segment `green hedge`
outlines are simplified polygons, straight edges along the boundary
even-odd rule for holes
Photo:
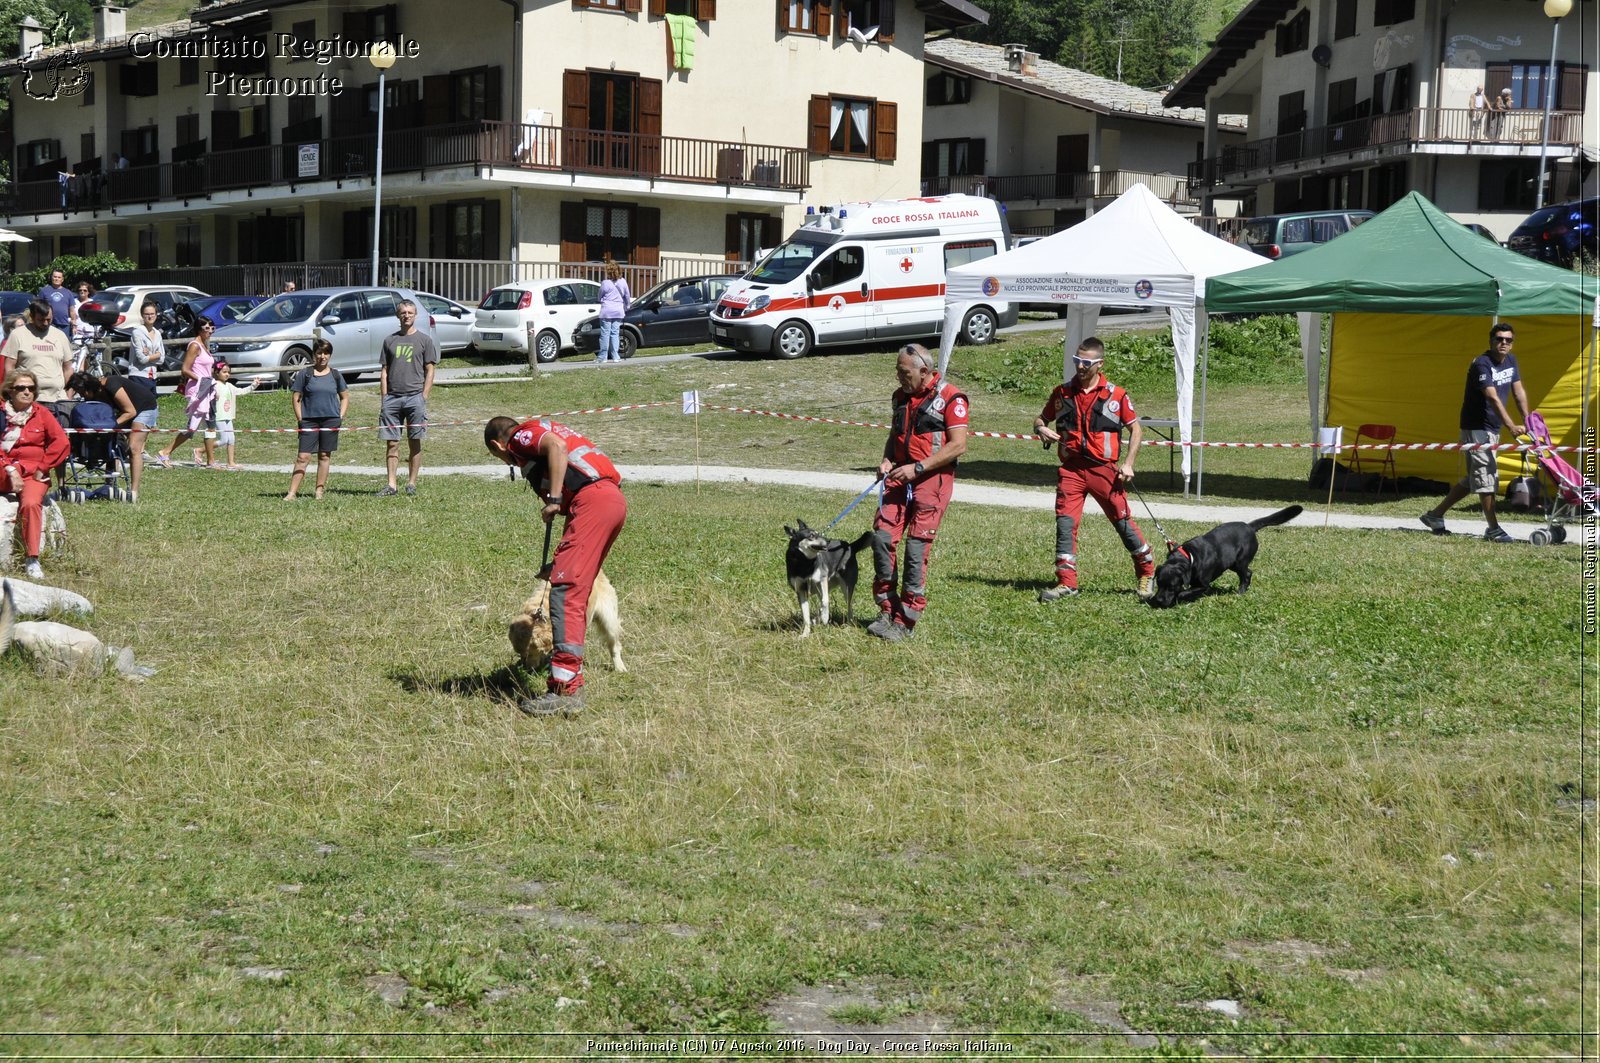
[[[10,274],[6,281],[7,290],[35,292],[47,285],[52,271],[59,269],[65,273],[66,283],[70,286],[85,280],[92,282],[98,289],[105,286],[107,276],[113,273],[136,269],[137,263],[120,257],[108,250],[91,256],[62,255],[46,265]]]

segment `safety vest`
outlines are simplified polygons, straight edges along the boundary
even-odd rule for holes
[[[889,456],[898,464],[909,464],[926,460],[943,447],[950,427],[967,427],[968,401],[964,393],[953,385],[940,381],[912,396],[900,389],[894,391]]]
[[[1122,427],[1137,418],[1124,388],[1111,383],[1102,376],[1084,424],[1080,424],[1078,397],[1084,393],[1073,385],[1059,385],[1052,395],[1050,404],[1056,406],[1055,427],[1061,438],[1057,448],[1062,461],[1081,454],[1095,461],[1116,463],[1120,457]]]
[[[529,481],[543,498],[551,494],[546,460],[538,449],[545,434],[553,433],[566,444],[567,451],[567,465],[563,486],[563,512],[567,509],[573,496],[581,489],[599,480],[607,480],[620,485],[621,476],[609,458],[589,440],[568,427],[543,419],[533,419],[518,425],[512,435],[507,447],[522,468],[534,462],[538,477]]]

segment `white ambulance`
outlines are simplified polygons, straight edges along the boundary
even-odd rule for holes
[[[904,341],[937,337],[943,328],[946,269],[1005,251],[1009,241],[1004,214],[992,199],[955,194],[939,197],[843,204],[832,208],[808,208],[806,223],[726,291],[710,318],[711,340],[740,351],[769,352],[781,358],[799,358],[817,347],[877,340]],[[1017,305],[997,300],[974,305],[963,320],[961,339],[974,345],[990,342],[999,328],[1016,323]]]

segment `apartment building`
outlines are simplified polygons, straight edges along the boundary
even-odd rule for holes
[[[514,260],[561,268],[614,260],[645,269],[744,261],[798,223],[806,205],[917,194],[924,33],[987,19],[967,0],[457,0],[447,6],[415,0],[358,8],[328,0],[216,0],[175,24],[130,31],[120,7],[97,8],[94,40],[46,48],[39,28],[25,24],[20,57],[0,67],[10,81],[13,182],[0,205],[0,223],[34,238],[24,257],[109,249],[150,267],[362,259],[370,254],[379,151],[379,71],[368,58],[374,42],[389,42],[398,56],[383,78],[381,251],[385,260]]]
[[[1209,54],[1164,97],[1169,105],[1206,108],[1206,157],[1191,170],[1192,185],[1209,198],[1238,198],[1250,214],[1346,207],[1381,210],[1410,190],[1419,191],[1459,220],[1483,224],[1503,240],[1533,205],[1543,141],[1550,161],[1546,202],[1561,202],[1595,186],[1596,121],[1586,105],[1595,92],[1596,21],[1593,0],[1577,0],[1560,27],[1554,65],[1550,64],[1554,25],[1538,4],[1503,0],[1254,0],[1221,32]],[[1217,115],[1247,113],[1251,140],[1231,147],[1217,135]],[[1487,106],[1503,97],[1510,110]]]
[[[925,48],[926,84],[921,179],[925,193],[965,191],[990,195],[1006,206],[1013,232],[1048,234],[1075,224],[1141,181],[1180,212],[1199,213],[1200,204],[1188,181],[1189,166],[1203,156],[1206,113],[1202,107],[1166,107],[1160,94],[1044,60],[1021,45],[998,46],[947,38],[930,41]],[[1245,117],[1222,115],[1216,123],[1217,142],[1229,147],[1244,141]]]

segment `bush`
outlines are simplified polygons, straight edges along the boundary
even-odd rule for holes
[[[103,251],[91,256],[60,255],[50,263],[33,269],[10,274],[7,280],[8,290],[35,292],[48,284],[52,272],[58,268],[64,272],[69,286],[84,280],[92,282],[97,289],[105,286],[107,277],[113,273],[136,269],[137,263],[122,258],[109,251]]]
[[[1296,315],[1272,315],[1237,321],[1212,320],[1210,327],[1209,379],[1213,383],[1296,383],[1304,380]],[[1060,338],[1009,344],[994,359],[987,359],[968,348],[969,362],[962,374],[991,393],[1020,393],[1045,395],[1062,380],[1062,351]],[[1174,386],[1171,328],[1159,330],[1112,333],[1103,338],[1106,344],[1106,376],[1133,391],[1155,388],[1169,390]]]

